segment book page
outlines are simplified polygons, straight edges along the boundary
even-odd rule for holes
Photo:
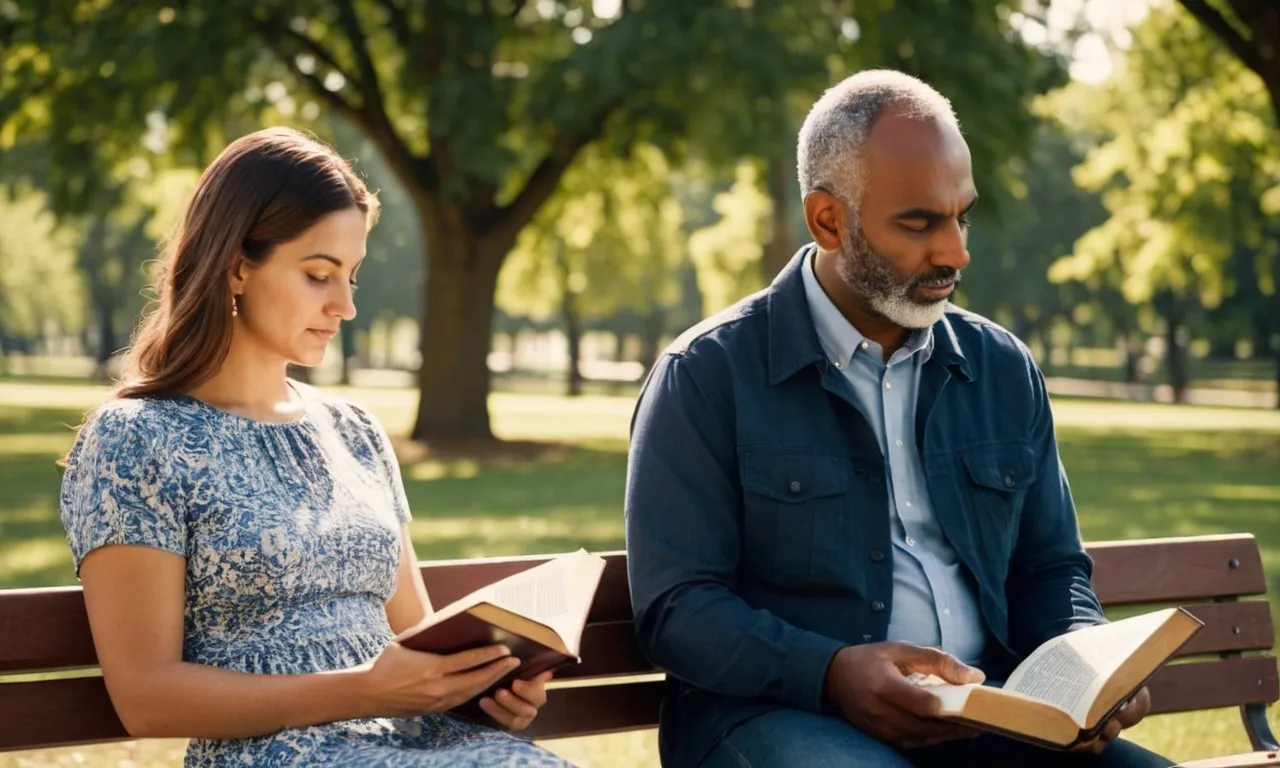
[[[1110,676],[1168,619],[1170,611],[1164,610],[1068,633],[1045,643],[1023,662],[1009,678],[1004,687],[1064,707],[1082,728],[1092,727],[1092,723],[1085,722],[1093,702]]]
[[[495,605],[548,626],[558,634],[569,649],[576,649],[595,588],[604,566],[604,560],[581,550],[576,553],[560,557],[494,584],[485,590],[482,599]]]

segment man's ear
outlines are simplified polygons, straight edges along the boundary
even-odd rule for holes
[[[807,227],[816,245],[825,251],[839,251],[841,246],[841,229],[845,224],[846,219],[843,204],[832,194],[823,190],[813,190],[806,195],[803,202]]]

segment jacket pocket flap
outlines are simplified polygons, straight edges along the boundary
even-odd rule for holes
[[[1035,479],[1034,467],[1035,467],[1034,455],[1030,448],[1022,444],[1005,444],[977,448],[964,451],[961,456],[970,477],[976,485],[1004,492],[1011,492],[1029,486]]]
[[[848,489],[849,463],[843,459],[826,455],[779,453],[767,451],[753,451],[742,454],[741,477],[744,490],[789,503],[801,503],[810,499],[841,494]]]

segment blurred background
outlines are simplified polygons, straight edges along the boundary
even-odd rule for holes
[[[795,134],[809,107],[828,85],[864,67],[896,67],[925,79],[952,100],[970,144],[980,196],[970,243],[973,260],[955,302],[1002,323],[1029,344],[1049,379],[1063,452],[1087,540],[1224,532],[1253,532],[1261,541],[1274,601],[1280,578],[1280,7],[1260,0],[263,0],[0,0],[0,589],[75,583],[56,510],[59,476],[53,464],[86,410],[102,399],[149,293],[148,276],[201,170],[231,139],[269,124],[302,127],[335,145],[381,195],[383,218],[371,233],[354,322],[347,324],[322,367],[296,374],[370,406],[394,436],[414,512],[415,548],[422,559],[621,548],[627,425],[640,381],[664,345],[692,323],[765,285],[807,239],[795,173]],[[1133,736],[1175,758],[1192,759],[1248,748],[1235,711],[1151,718]],[[180,765],[182,742],[154,741],[0,756],[0,765]],[[582,765],[657,765],[653,732],[548,743]]]

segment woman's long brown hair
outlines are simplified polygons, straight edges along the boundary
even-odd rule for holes
[[[276,245],[296,238],[328,214],[354,207],[364,213],[371,227],[378,214],[378,202],[341,156],[314,138],[289,128],[269,128],[245,136],[230,144],[203,173],[161,265],[156,281],[157,294],[154,309],[141,321],[123,361],[122,372],[113,396],[120,398],[183,393],[214,377],[225,359],[231,343],[233,300],[228,280],[240,257],[255,264],[267,259]]]

